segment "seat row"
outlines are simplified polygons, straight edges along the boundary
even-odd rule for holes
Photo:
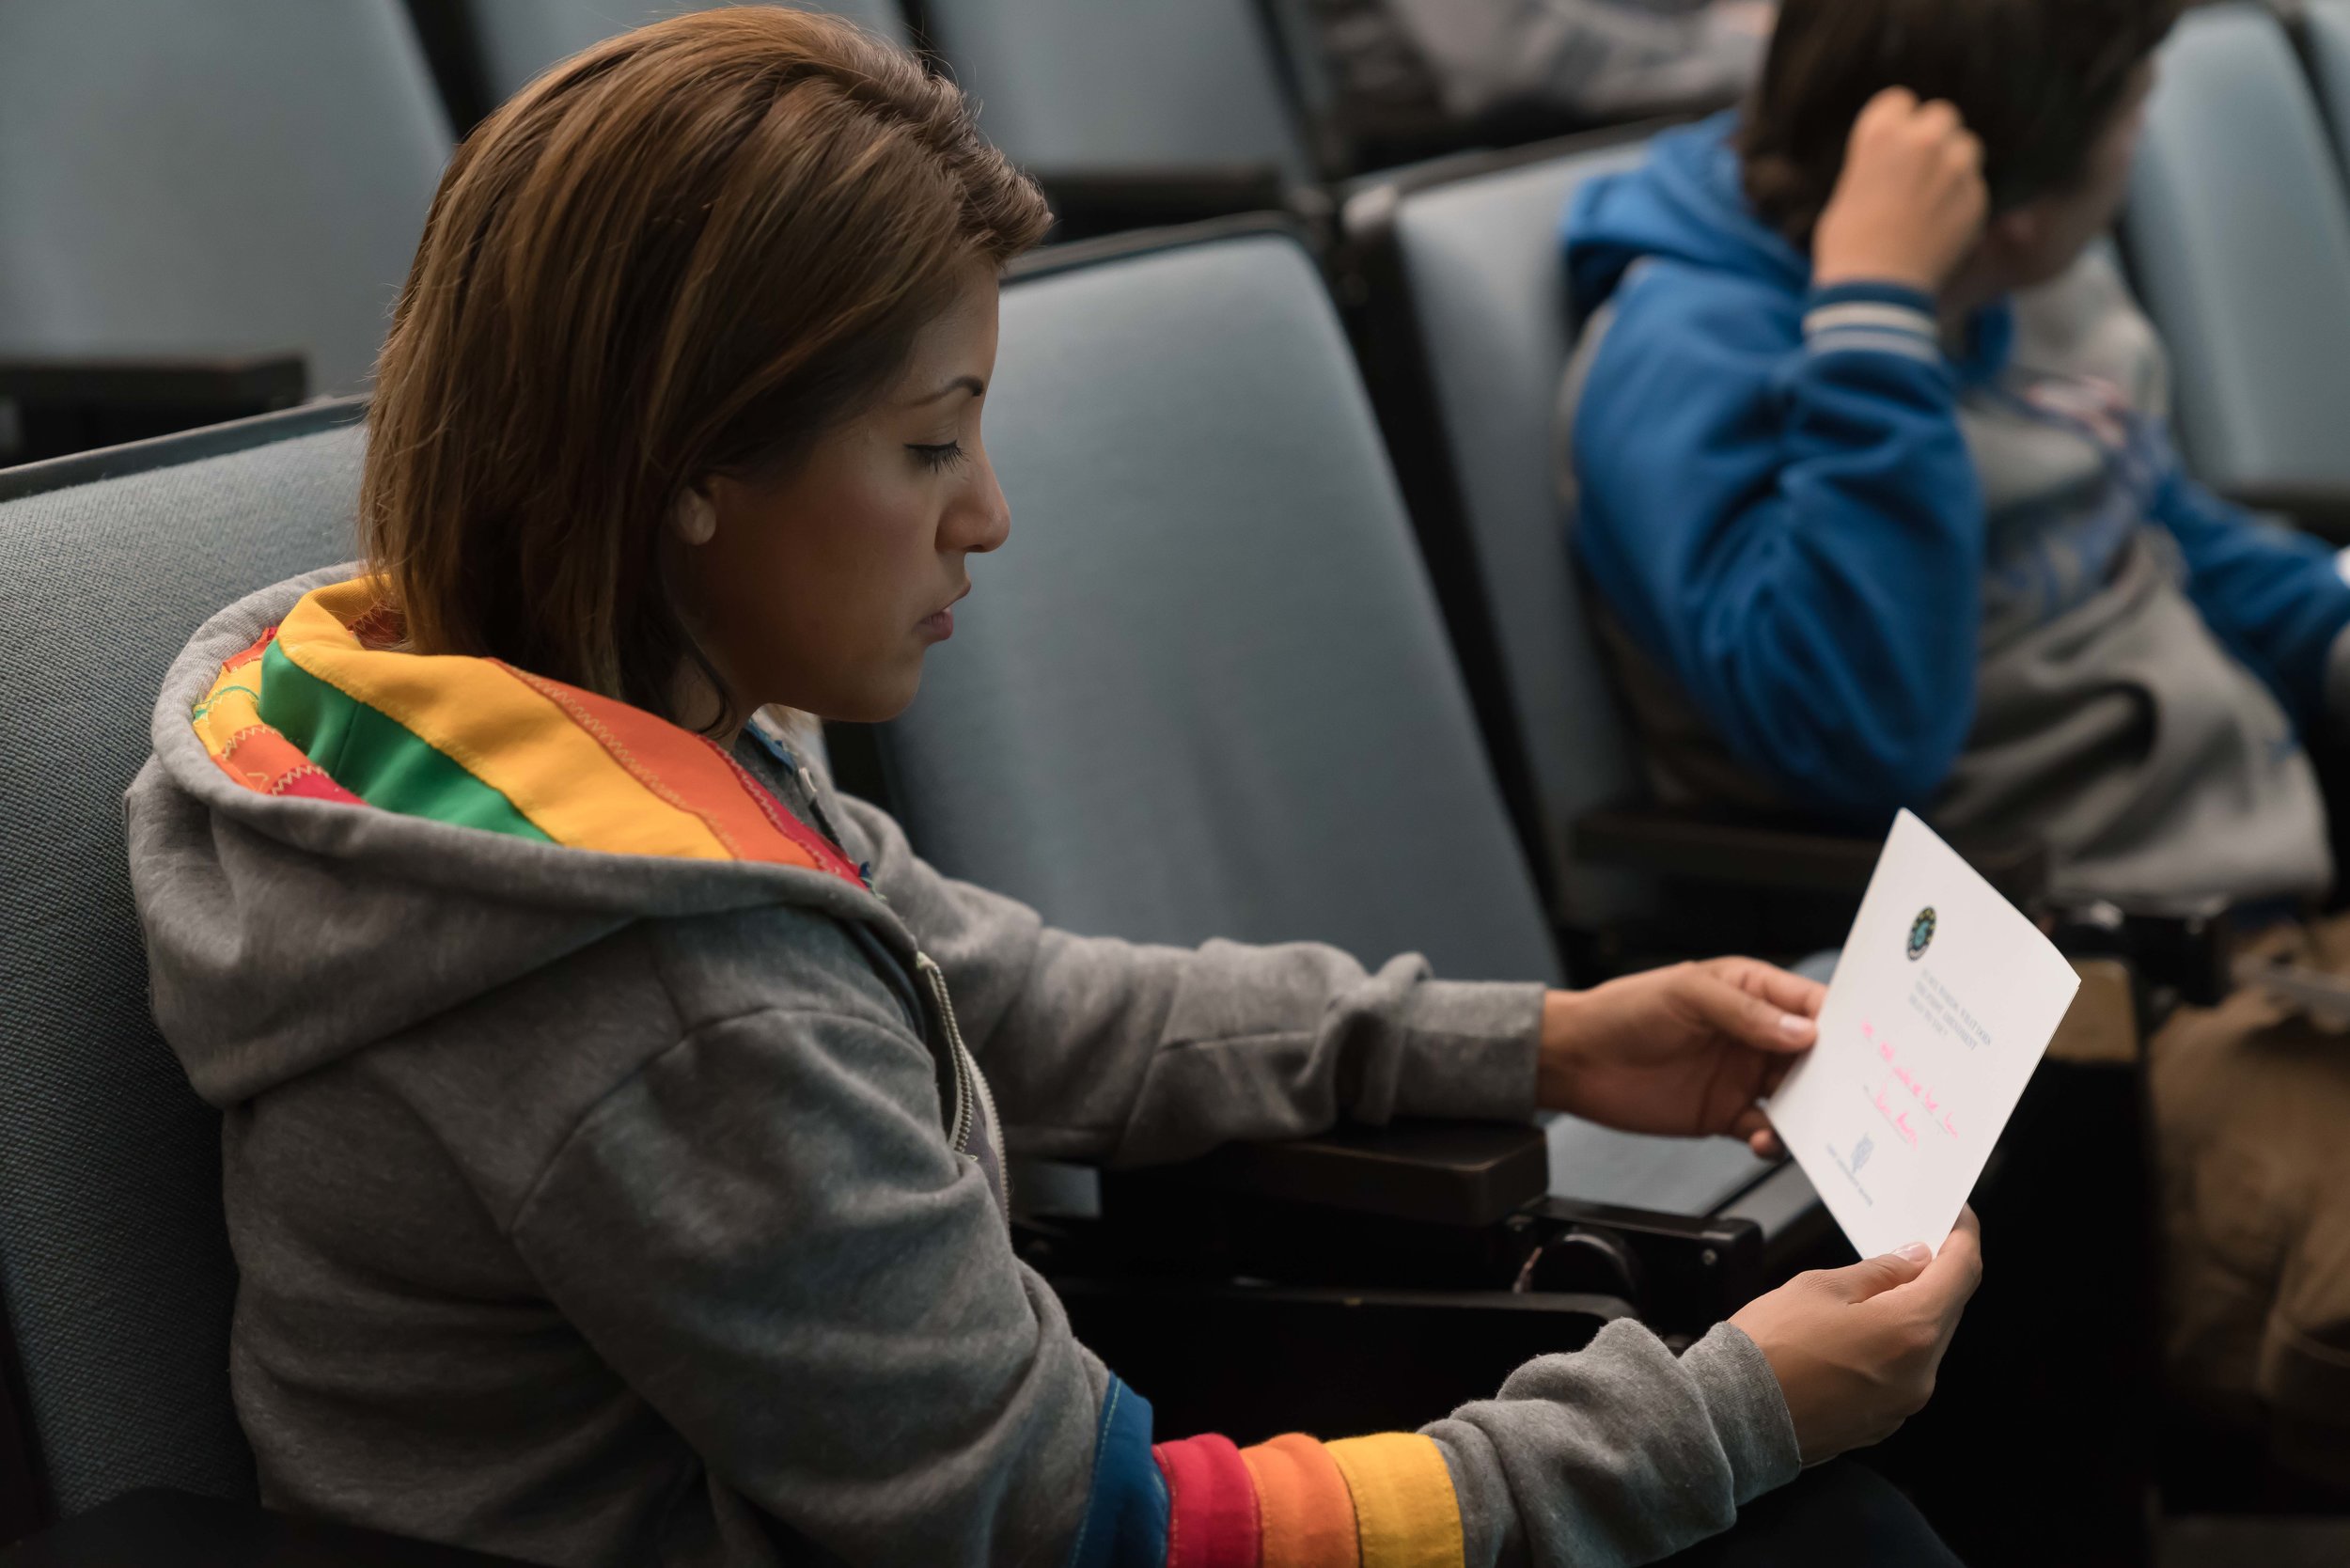
[[[1017,162],[1037,174],[1081,229],[1232,203],[1350,176],[1434,145],[1368,144],[1340,110],[1311,0],[1126,0],[1117,5],[1054,0],[806,0],[898,41],[923,48],[981,102],[985,132]],[[619,8],[603,0],[408,0],[460,130],[551,63],[629,24],[686,8],[692,0],[638,0]]]
[[[358,389],[369,375],[385,320],[455,136],[546,67],[630,23],[685,8],[669,0],[355,0],[290,9],[270,0],[224,0],[196,8],[159,0],[19,0],[0,13],[0,465]],[[1049,188],[1067,236],[1264,207],[1327,211],[1326,182],[1358,165],[1322,132],[1304,71],[1276,42],[1310,33],[1293,0],[934,0],[916,30],[895,0],[830,0],[829,8],[897,40],[926,47],[981,101],[985,132]]]

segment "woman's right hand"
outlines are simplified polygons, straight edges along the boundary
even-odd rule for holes
[[[1730,1320],[1761,1348],[1782,1388],[1806,1466],[1886,1439],[1929,1401],[1940,1362],[1982,1274],[1979,1224],[1969,1208],[1936,1255],[1929,1257],[1922,1245],[1840,1269],[1808,1272],[1749,1303]]]
[[[1859,281],[1895,282],[1936,295],[1958,271],[1982,235],[1989,212],[1989,191],[1983,176],[1983,148],[1950,102],[1922,102],[1906,88],[1893,87],[1879,93],[1864,109],[1852,131],[1841,176],[1813,232],[1813,280],[1820,286]]]

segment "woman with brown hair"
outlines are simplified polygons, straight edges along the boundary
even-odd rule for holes
[[[231,1374],[267,1499],[278,1506],[560,1563],[1308,1563],[1649,1560],[1730,1525],[1739,1505],[1917,1409],[1978,1268],[1974,1237],[1796,1281],[1679,1356],[1624,1323],[1420,1433],[1237,1448],[1215,1436],[1152,1443],[1148,1406],[1073,1339],[1059,1306],[1010,1246],[1005,1151],[1135,1163],[1391,1114],[1525,1118],[1541,1104],[1639,1131],[1770,1138],[1755,1102],[1810,1038],[1818,988],[1743,960],[1685,967],[1579,993],[1437,982],[1411,957],[1371,973],[1327,948],[1167,949],[1075,937],[921,864],[890,821],[800,764],[777,709],[871,721],[899,712],[1009,515],[980,442],[1001,266],[1047,227],[1037,192],[979,139],[964,99],[908,56],[822,18],[752,7],[686,16],[612,40],[552,71],[475,133],[446,173],[380,368],[359,519],[368,560],[257,593],[204,626],[169,674],[129,815],[158,1017],[197,1090],[224,1110],[227,1217],[242,1275]]]

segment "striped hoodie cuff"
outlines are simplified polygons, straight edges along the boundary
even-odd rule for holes
[[[1435,1441],[1419,1434],[1389,1433],[1326,1443],[1292,1433],[1243,1450],[1222,1435],[1207,1435],[1150,1447],[1148,1471],[1137,1464],[1136,1436],[1147,1442],[1149,1404],[1113,1377],[1105,1403],[1086,1525],[1068,1560],[1083,1568],[1465,1568],[1465,1541],[1450,1469]]]
[[[1222,1436],[1210,1435],[1160,1445],[1154,1450],[1172,1498],[1165,1568],[1465,1568],[1465,1535],[1449,1468],[1434,1440],[1418,1434],[1389,1433],[1326,1443],[1292,1433],[1243,1451]]]
[[[1944,361],[1939,321],[1932,295],[1902,284],[1861,282],[1813,290],[1808,302],[1803,332],[1813,355],[1852,352],[1894,353],[1938,366]]]

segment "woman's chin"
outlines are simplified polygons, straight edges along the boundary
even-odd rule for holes
[[[918,657],[901,679],[877,682],[861,689],[841,694],[838,699],[826,705],[822,715],[824,719],[849,723],[882,724],[901,716],[917,696],[921,682],[921,666]]]

